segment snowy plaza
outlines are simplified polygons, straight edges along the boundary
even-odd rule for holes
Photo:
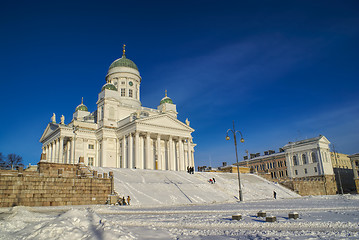
[[[151,239],[265,239],[359,239],[359,197],[355,195],[349,195],[339,196],[330,196],[302,197],[301,198],[253,201],[219,204],[208,204],[152,207],[124,206],[83,206],[61,207],[18,207],[0,210],[0,239]],[[277,217],[277,222],[265,222],[265,218],[257,217],[256,213],[260,210],[264,211]],[[287,219],[290,211],[296,211],[299,215],[298,219]],[[232,214],[242,213],[242,220],[232,220]]]
[[[99,171],[114,171],[115,190],[120,194],[131,196],[131,206],[109,205],[65,206],[49,207],[17,207],[0,209],[0,239],[111,239],[263,239],[359,239],[359,195],[310,196],[302,197],[283,187],[252,174],[241,174],[244,202],[237,201],[238,191],[237,174],[223,173],[202,173],[188,174],[184,172],[119,169],[111,168],[95,168]],[[258,211],[264,211],[269,216],[276,216],[276,222],[266,222],[266,218],[257,216]],[[288,214],[297,211],[299,219],[289,219]],[[242,214],[242,219],[238,221],[231,218],[236,214]],[[211,185],[207,180],[211,177],[215,177],[216,183]],[[277,191],[277,199],[273,199],[273,191]]]

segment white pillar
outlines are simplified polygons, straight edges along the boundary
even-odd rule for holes
[[[187,150],[188,158],[188,166],[192,167],[192,166],[191,163],[192,165],[191,156],[191,146],[190,141],[191,141],[189,137],[187,140],[188,152]]]
[[[49,161],[49,146],[48,145],[46,146],[45,147],[46,160]]]
[[[139,146],[139,160],[140,158],[139,163],[140,163],[139,165],[140,167],[138,168],[144,169],[146,168],[145,157],[145,137],[143,136],[139,136],[139,141],[140,139]]]
[[[181,171],[185,170],[184,154],[184,151],[182,138],[179,138],[179,170]]]
[[[173,147],[173,143],[172,136],[169,136],[169,144],[168,142],[169,147],[168,162],[168,170],[174,170],[174,163],[173,159],[174,161]]]
[[[157,166],[158,170],[162,170],[162,165],[163,167],[162,163],[161,154],[161,143],[160,134],[157,135],[157,140],[156,145],[157,143],[156,152],[156,156]],[[155,167],[156,169],[156,166]]]
[[[99,167],[105,167],[107,166],[106,151],[106,140],[104,137],[102,140],[101,157],[102,155],[101,162],[101,166]]]
[[[50,160],[51,158],[50,162],[54,162],[54,142],[52,142],[50,146],[51,151],[51,155]]]
[[[128,158],[128,168],[133,168],[133,139],[131,133],[130,133],[128,137],[128,151],[129,149]]]
[[[99,166],[99,161],[100,155],[99,151],[100,151],[99,147],[99,143],[96,139],[95,146],[95,155],[94,166],[98,166],[97,167]]]
[[[146,146],[145,161],[145,165],[146,163],[145,168],[148,169],[154,169],[153,164],[153,163],[150,152],[150,147],[151,149],[150,144],[151,146],[150,142],[151,138],[150,140],[150,133],[147,133],[146,136]]]
[[[127,168],[128,167],[127,162],[126,154],[127,150],[126,145],[126,136],[124,135],[122,139],[122,164],[123,168]]]
[[[64,163],[63,158],[63,137],[60,137],[59,146],[59,163]]]
[[[74,147],[74,138],[72,138],[71,143],[71,159],[70,163],[74,164],[75,163],[74,158],[75,158]]]
[[[139,133],[137,130],[135,133],[135,156],[134,165],[136,168],[140,168],[141,170],[140,162],[139,147]]]

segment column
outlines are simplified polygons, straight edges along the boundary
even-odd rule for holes
[[[174,170],[179,171],[179,163],[178,148],[178,141],[173,141],[173,150],[174,148],[173,152],[174,158],[173,157],[175,165]]]
[[[162,165],[163,167],[162,163],[161,154],[161,145],[160,134],[157,135],[157,140],[156,144],[157,144],[156,150],[156,154],[157,168],[162,170]],[[156,166],[155,167],[156,169]]]
[[[49,159],[49,152],[48,148],[49,150],[48,146],[49,145],[45,146],[45,150],[46,158],[47,162]]]
[[[71,155],[70,159],[71,159],[69,163],[75,164],[73,163],[75,163],[74,158],[75,157],[74,154],[75,156],[74,151],[74,141],[75,143],[74,138],[71,139],[71,144],[70,149],[71,147],[71,153],[70,151]]]
[[[135,156],[134,165],[136,168],[140,168],[141,170],[140,161],[139,146],[139,133],[137,130],[135,133]]]
[[[145,137],[143,136],[139,136],[139,168],[144,169],[145,169],[146,166],[145,161]]]
[[[106,144],[105,144],[107,139],[103,138],[102,140],[102,144],[101,155],[102,156],[101,159],[101,163],[100,167],[105,167],[107,166],[106,157]]]
[[[187,140],[188,152],[187,150],[188,158],[188,166],[192,167],[191,152],[191,143],[190,143],[191,141],[189,137]]]
[[[127,162],[126,154],[127,150],[126,145],[126,136],[124,135],[122,139],[122,164],[123,168],[127,168],[128,167]]]
[[[95,146],[95,153],[94,166],[97,166],[98,168],[99,164],[99,160],[100,156],[99,151],[99,143],[96,139]]]
[[[317,151],[318,161],[318,175],[324,175],[323,162],[323,158],[320,150],[318,147]]]
[[[179,138],[179,170],[181,171],[185,170],[184,154],[184,151],[182,138]]]
[[[130,133],[128,137],[128,151],[129,149],[128,156],[128,168],[133,168],[133,139],[131,133]]]
[[[50,145],[50,162],[53,162],[53,142],[51,142]]]
[[[59,149],[59,163],[64,163],[63,158],[63,137],[60,137],[60,142],[59,146],[60,144]]]
[[[146,145],[145,150],[146,148],[145,157],[145,168],[148,169],[154,169],[153,164],[153,163],[150,153],[151,146],[150,141],[151,140],[150,137],[150,133],[147,133],[146,136]]]
[[[173,141],[172,136],[169,136],[169,151],[168,166],[168,170],[173,170],[175,169],[174,156],[173,145]]]

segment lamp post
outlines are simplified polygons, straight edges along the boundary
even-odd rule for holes
[[[232,129],[228,129],[227,132],[226,140],[230,140],[230,137],[228,135],[229,132],[232,132],[234,137],[235,150],[236,154],[237,170],[238,177],[239,193],[239,197],[240,201],[243,201],[241,186],[240,179],[239,165],[238,161],[237,144],[236,134],[239,133],[241,137],[240,142],[243,143],[244,143],[244,140],[241,132],[240,131],[236,131],[235,129],[234,120],[233,123],[233,131]]]

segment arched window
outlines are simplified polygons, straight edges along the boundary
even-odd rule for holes
[[[295,156],[293,156],[293,165],[298,165],[297,157]]]
[[[313,152],[311,153],[312,161],[313,163],[317,162],[317,158],[315,152]]]
[[[307,159],[305,154],[302,154],[302,158],[303,164],[307,164],[307,162],[308,164]]]

